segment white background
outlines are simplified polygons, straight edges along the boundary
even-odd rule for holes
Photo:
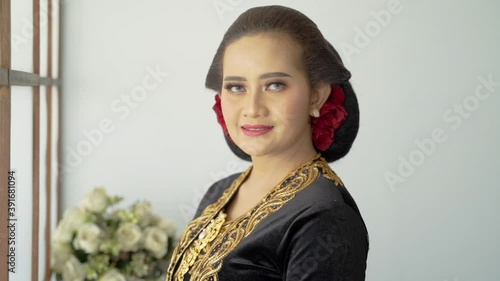
[[[500,227],[497,216],[499,211],[500,123],[498,111],[500,104],[500,38],[498,13],[500,6],[496,1],[420,1],[414,0],[330,1],[190,1],[72,0],[65,3],[64,41],[63,164],[70,168],[64,175],[64,209],[76,205],[85,192],[98,185],[104,185],[109,193],[125,196],[125,206],[137,200],[150,200],[156,213],[175,220],[181,234],[207,187],[220,178],[242,170],[249,165],[235,157],[226,145],[212,109],[214,94],[204,88],[205,75],[224,33],[237,16],[250,7],[273,4],[281,4],[297,9],[310,17],[339,52],[352,75],[351,81],[359,99],[361,116],[359,135],[350,153],[343,159],[332,164],[359,206],[370,233],[370,247],[366,280],[383,281],[431,281],[500,280]],[[125,106],[124,98],[131,95],[155,67],[168,74],[131,109],[126,117],[111,106]],[[99,131],[100,122],[110,122],[113,129],[91,145],[86,133]],[[431,142],[434,132],[442,132],[427,152],[416,143]],[[498,82],[489,90],[481,85],[480,77]],[[385,176],[390,173],[401,176],[401,181],[391,185]],[[392,16],[384,22],[376,19],[384,10]],[[413,168],[411,172],[398,171],[407,161]],[[484,87],[478,92],[489,96],[478,99],[475,95],[476,87]],[[92,150],[84,155],[78,152],[85,144]],[[465,109],[463,117],[456,111],[459,104]],[[227,10],[217,12],[216,7],[225,5]],[[357,51],[349,54],[348,46]],[[29,264],[28,258],[18,263]],[[367,36],[363,42],[361,32]]]

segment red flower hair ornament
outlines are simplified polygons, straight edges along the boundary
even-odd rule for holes
[[[326,102],[321,108],[319,117],[314,118],[311,120],[312,130],[312,138],[314,146],[321,151],[325,151],[331,146],[334,141],[335,132],[341,125],[347,116],[347,112],[343,105],[345,99],[345,95],[341,87],[332,85],[332,90]],[[216,114],[218,123],[220,124],[223,130],[224,134],[230,138],[224,118],[222,113],[220,96],[217,94],[215,97],[215,105],[212,107]]]
[[[312,135],[313,142],[317,149],[321,151],[327,150],[332,144],[334,142],[335,132],[341,125],[347,116],[347,112],[343,105],[345,98],[345,94],[342,88],[339,86],[332,85],[332,90],[327,100],[321,109],[319,117],[311,119],[312,130],[313,128]]]
[[[217,117],[217,121],[220,125],[222,128],[225,135],[229,137],[229,134],[225,122],[222,111],[221,106],[221,102],[220,95],[218,94],[216,95],[215,96],[215,101],[216,101],[213,107],[212,108],[215,112]]]

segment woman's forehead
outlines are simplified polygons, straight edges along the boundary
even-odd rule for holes
[[[284,68],[290,71],[301,71],[302,61],[302,47],[286,34],[278,33],[260,33],[258,34],[245,36],[233,42],[226,48],[223,61],[223,69],[227,70],[247,68],[257,69]]]

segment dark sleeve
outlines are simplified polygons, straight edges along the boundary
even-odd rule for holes
[[[358,281],[365,280],[366,261],[368,249],[367,234],[362,218],[349,206],[343,203],[339,203],[334,206],[323,207],[315,206],[305,211],[295,219],[287,230],[280,245],[284,253],[283,257],[283,280],[290,281]]]
[[[217,201],[225,190],[230,187],[233,182],[242,172],[233,174],[214,183],[209,187],[198,205],[197,210],[193,218],[194,219],[200,216],[204,209],[209,205]]]

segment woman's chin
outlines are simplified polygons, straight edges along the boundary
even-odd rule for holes
[[[239,145],[240,149],[253,158],[256,157],[260,157],[265,155],[269,153],[268,149],[265,147],[259,147],[250,145],[246,144],[248,145],[240,146]]]

